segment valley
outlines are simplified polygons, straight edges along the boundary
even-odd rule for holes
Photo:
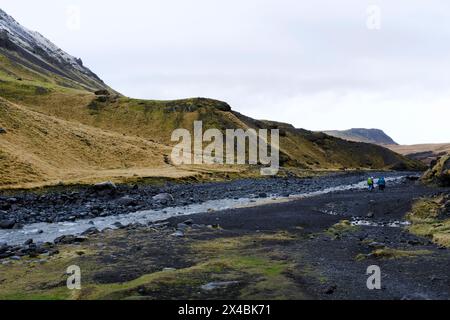
[[[159,203],[160,208],[183,203],[196,194],[205,199],[213,197],[249,197],[255,201],[244,206],[226,209],[217,207],[213,210],[204,209],[186,216],[178,214],[147,222],[121,223],[99,230],[99,220],[92,219],[91,228],[81,235],[60,237],[52,243],[29,240],[25,246],[19,245],[14,257],[0,260],[0,299],[131,299],[135,300],[156,299],[347,299],[448,299],[450,293],[447,266],[450,261],[448,243],[416,232],[409,223],[390,225],[396,221],[412,221],[411,215],[420,213],[419,197],[429,198],[441,212],[440,223],[448,223],[448,189],[437,189],[418,185],[413,179],[401,178],[396,182],[389,182],[387,192],[367,192],[364,186],[364,173],[313,179],[289,179],[267,182],[245,181],[203,185],[173,186],[151,191],[146,189],[124,192],[132,195],[172,191],[174,197],[165,204]],[[276,193],[320,191],[331,185],[354,184],[360,182],[362,186],[322,194],[318,193],[301,199],[268,203],[257,203],[265,197],[276,197],[263,192],[274,192],[273,185],[280,186]],[[64,270],[71,265],[80,266],[82,277],[81,290],[67,290]],[[374,264],[380,266],[382,274],[382,290],[368,290],[366,286],[366,268]],[[127,212],[114,202],[122,198],[123,190],[118,190],[116,195],[103,194],[118,212]],[[33,207],[46,206],[54,207],[49,200],[35,198]],[[16,210],[22,211],[18,195]],[[440,229],[442,235],[449,229]],[[90,196],[89,202],[98,199]],[[257,190],[258,194],[248,194]]]
[[[28,30],[0,9],[0,300],[98,300],[263,299],[312,299],[333,300],[362,299],[450,299],[450,277],[447,269],[450,262],[449,159],[444,155],[438,162],[431,158],[448,153],[447,146],[403,147],[379,129],[353,129],[346,132],[316,132],[268,119],[254,119],[239,112],[227,102],[209,98],[195,97],[172,100],[147,100],[128,97],[109,86],[77,58],[64,51],[37,32]],[[226,149],[241,151],[240,155],[213,161],[174,161],[172,156],[181,136],[185,137],[185,159],[199,160],[197,150],[206,150],[211,140],[203,139],[203,131],[214,135],[217,148],[209,154],[219,158],[221,142],[226,145],[227,132],[256,132],[272,157],[246,143],[245,135]],[[366,284],[368,266],[381,267],[382,285],[381,290],[369,290]],[[367,190],[368,177],[386,178],[386,190]],[[77,289],[66,285],[72,269],[81,271],[81,284]],[[274,175],[263,175],[267,165],[275,166]],[[278,133],[269,139],[266,132]]]

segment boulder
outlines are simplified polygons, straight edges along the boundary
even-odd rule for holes
[[[169,202],[175,201],[172,195],[168,193],[160,193],[162,194],[155,195],[152,199],[157,202],[165,204]]]
[[[95,190],[116,190],[117,188],[117,187],[114,183],[110,181],[105,181],[107,182],[103,182],[95,184],[94,187]]]
[[[130,196],[127,195],[117,200],[118,204],[122,206],[137,206],[139,203],[140,202]]]
[[[95,95],[100,96],[109,96],[110,94],[111,93],[107,90],[105,89],[101,89],[96,91],[95,90]]]
[[[4,134],[7,133],[6,129],[5,129],[1,127],[0,128],[0,134]]]
[[[181,231],[179,230],[171,234],[171,236],[176,237],[184,237],[184,233]]]
[[[16,223],[14,220],[10,219],[5,219],[7,220],[0,220],[0,229],[13,229]]]
[[[443,187],[450,187],[450,153],[439,158],[434,166],[425,172],[423,176],[421,177],[421,181],[427,184],[432,184],[437,185]]]
[[[79,243],[83,242],[87,240],[87,238],[82,236],[67,235],[63,235],[55,239],[54,242],[56,244],[66,244]]]
[[[100,232],[96,227],[92,227],[88,229],[82,233],[80,234],[83,236],[91,235],[96,234]]]

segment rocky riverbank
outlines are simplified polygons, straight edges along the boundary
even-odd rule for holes
[[[367,173],[341,173],[307,179],[291,177],[281,178],[277,177],[266,179],[247,179],[224,182],[189,184],[174,184],[168,183],[162,186],[142,185],[117,185],[107,182],[88,187],[69,188],[65,190],[33,192],[0,192],[0,229],[17,229],[26,224],[43,222],[52,223],[111,216],[145,210],[155,210],[167,207],[177,207],[200,203],[210,200],[227,199],[235,199],[247,197],[262,198],[277,196],[286,196],[317,191],[336,186],[353,184],[363,181],[367,178]],[[415,173],[401,172],[374,172],[369,175],[394,177],[398,176],[415,175]]]
[[[438,196],[439,214],[435,219],[447,221],[449,215],[448,208],[449,190],[424,187],[413,180],[403,179],[399,184],[389,186],[385,192],[353,189],[339,191],[298,200],[262,206],[201,213],[188,216],[174,216],[166,221],[142,225],[137,224],[99,231],[93,229],[81,235],[59,237],[54,243],[41,244],[27,243],[24,252],[9,252],[14,254],[0,263],[0,298],[105,299],[281,299],[450,299],[450,276],[447,269],[450,262],[450,251],[432,238],[408,232],[410,225],[391,222],[406,222],[406,216],[418,199]],[[68,290],[65,285],[65,269],[71,265],[81,266],[82,274],[82,289],[76,292]],[[371,265],[380,266],[382,274],[382,290],[367,290],[367,267]],[[446,231],[442,226],[435,231],[441,241]],[[362,177],[344,177],[351,182]],[[340,178],[328,177],[335,185]],[[368,224],[357,224],[362,221]]]

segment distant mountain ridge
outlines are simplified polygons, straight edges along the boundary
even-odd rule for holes
[[[394,140],[383,131],[379,129],[352,128],[352,129],[340,131],[336,130],[323,131],[327,134],[339,138],[350,141],[369,143],[381,145],[398,145]]]

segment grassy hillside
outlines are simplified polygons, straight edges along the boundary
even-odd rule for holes
[[[170,154],[173,144],[170,139],[173,130],[179,128],[192,129],[193,121],[202,119],[205,129],[218,128],[224,130],[228,128],[279,128],[281,133],[281,158],[283,166],[309,170],[337,170],[346,168],[367,169],[419,169],[421,165],[384,148],[368,144],[349,142],[323,134],[296,129],[289,125],[268,121],[257,121],[233,111],[226,103],[214,100],[199,98],[170,101],[141,100],[124,97],[113,92],[109,95],[97,96],[71,80],[49,73],[38,73],[0,55],[0,127],[5,129],[6,133],[0,134],[0,187],[29,186],[43,184],[53,184],[59,181],[70,182],[92,182],[112,178],[118,180],[132,176],[138,177],[145,176],[182,177],[206,171],[218,172],[226,171],[235,172],[236,168],[187,167],[177,168],[170,165]]]

